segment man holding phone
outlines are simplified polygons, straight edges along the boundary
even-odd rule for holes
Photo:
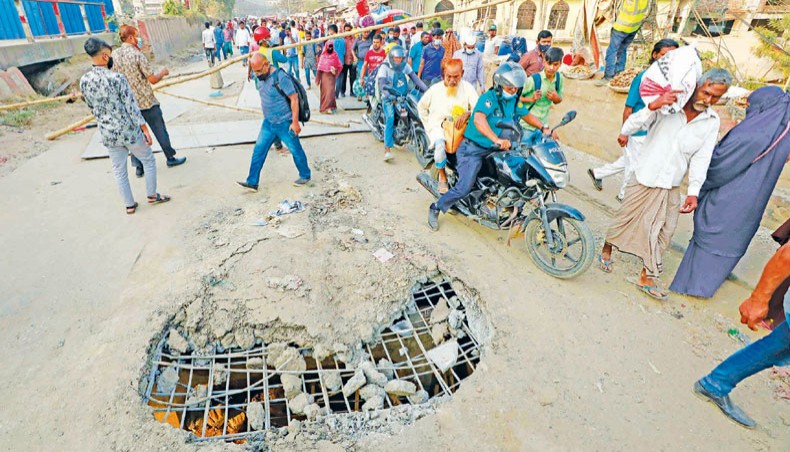
[[[127,171],[127,155],[130,153],[141,161],[145,172],[147,196],[149,204],[157,204],[169,201],[170,197],[156,193],[156,163],[151,149],[152,139],[144,118],[139,108],[127,79],[121,74],[111,71],[113,63],[111,46],[101,39],[91,37],[84,43],[84,50],[92,58],[93,68],[80,79],[80,88],[84,100],[96,119],[103,143],[108,149],[118,187],[125,204],[127,214],[133,214],[138,206],[132,194]]]

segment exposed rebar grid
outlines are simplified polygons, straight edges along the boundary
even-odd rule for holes
[[[277,370],[268,362],[265,344],[248,350],[232,350],[207,356],[182,355],[170,352],[164,338],[156,349],[143,400],[152,407],[156,420],[191,432],[197,440],[220,440],[241,442],[254,433],[246,413],[251,402],[263,403],[265,420],[263,430],[287,426],[292,419],[305,420],[307,416],[293,412],[280,377],[285,374],[299,375],[303,392],[313,398],[323,414],[335,414],[361,411],[359,390],[347,396],[340,390],[327,388],[320,376],[329,372],[338,372],[344,386],[358,370],[348,367],[333,355],[319,362],[315,360],[310,348],[299,349],[307,367],[306,371]],[[456,295],[449,281],[418,285],[413,291],[404,315],[383,331],[376,343],[363,345],[374,364],[383,358],[392,363],[391,368],[378,370],[394,372],[395,378],[413,383],[417,389],[426,391],[428,397],[449,396],[457,390],[461,381],[472,373],[480,359],[480,342],[472,333],[466,319],[464,306],[458,302],[456,310],[463,314],[457,338],[458,358],[444,373],[426,354],[436,346],[431,331],[430,318],[438,303],[445,303],[452,309],[451,299]],[[159,389],[161,374],[173,367],[179,379],[168,392]],[[384,399],[384,408],[410,403],[409,398],[388,394]]]

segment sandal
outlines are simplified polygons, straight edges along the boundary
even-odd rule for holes
[[[148,199],[149,204],[153,205],[167,202],[171,200],[171,198],[167,195],[162,195],[158,193],[154,196],[149,196]]]
[[[599,268],[606,273],[611,273],[613,269],[613,262],[610,260],[604,260],[600,254],[599,254],[598,258],[599,264]]]
[[[438,186],[438,191],[440,194],[444,194],[448,192],[449,190],[449,185],[447,181],[439,181]]]
[[[649,296],[660,301],[664,301],[668,299],[669,294],[662,289],[662,288],[657,285],[649,286],[651,285],[644,285],[640,283],[639,278],[630,277],[626,279],[631,283],[637,285],[640,289],[643,292]]]
[[[129,215],[134,214],[136,211],[137,206],[138,208],[138,204],[136,201],[132,206],[126,207],[126,213]]]

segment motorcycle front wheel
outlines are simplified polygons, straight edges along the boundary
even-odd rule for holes
[[[550,225],[550,231],[553,241],[553,246],[549,246],[546,233],[541,218],[533,217],[525,227],[525,243],[529,256],[540,269],[551,276],[561,279],[568,279],[576,277],[588,269],[593,260],[595,243],[593,234],[585,222],[565,217],[556,218]]]
[[[415,155],[419,163],[424,169],[428,167],[433,160],[433,152],[429,150],[430,145],[429,144],[427,134],[422,126],[419,125],[414,127],[414,139],[410,141],[408,147]]]

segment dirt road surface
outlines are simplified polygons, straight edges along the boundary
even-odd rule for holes
[[[296,188],[289,183],[297,176],[291,160],[272,152],[264,168],[259,193],[246,193],[233,183],[246,176],[252,145],[186,150],[187,165],[169,170],[158,155],[160,191],[174,197],[168,205],[142,206],[134,216],[125,216],[107,160],[82,161],[78,158],[90,139],[89,133],[67,136],[0,179],[0,295],[0,319],[2,403],[0,410],[0,444],[6,450],[240,450],[243,446],[221,443],[189,444],[186,433],[156,422],[141,398],[139,386],[151,344],[172,317],[196,298],[203,278],[232,255],[237,246],[254,241],[256,253],[230,275],[239,289],[223,302],[236,303],[261,322],[277,318],[290,325],[302,326],[310,338],[362,339],[407,296],[414,277],[423,269],[437,268],[474,290],[493,330],[479,368],[437,412],[401,429],[396,436],[373,434],[358,438],[350,447],[360,450],[784,450],[790,442],[790,403],[775,396],[781,385],[766,372],[746,380],[732,395],[761,425],[752,432],[731,424],[714,408],[691,395],[693,382],[742,345],[727,336],[727,329],[737,326],[737,305],[749,292],[729,281],[713,300],[702,301],[674,295],[664,304],[647,298],[624,280],[639,270],[634,259],[618,260],[614,274],[604,274],[594,267],[577,279],[561,282],[542,273],[532,264],[518,239],[508,248],[504,237],[457,216],[442,216],[440,232],[431,233],[425,223],[430,196],[414,181],[420,167],[404,149],[390,165],[381,161],[381,145],[369,134],[316,138],[304,142],[314,173],[312,187]],[[269,267],[301,276],[310,290],[307,295],[274,295],[260,283]],[[609,219],[584,193],[578,197],[564,191],[560,200],[582,209],[599,241]],[[307,211],[284,217],[280,228],[251,226],[284,199],[303,199]],[[317,213],[340,185],[361,196],[352,205]],[[370,242],[351,250],[343,249],[350,228],[361,228]],[[338,448],[327,440],[312,444],[295,438],[291,446],[277,445],[280,450]],[[393,260],[381,264],[371,253],[382,246],[393,252]],[[667,275],[673,275],[681,256],[669,253]],[[134,194],[143,201],[144,183],[132,178]],[[578,194],[588,191],[581,174],[575,174]],[[279,234],[285,227],[303,234]],[[195,115],[208,116],[201,107]]]

